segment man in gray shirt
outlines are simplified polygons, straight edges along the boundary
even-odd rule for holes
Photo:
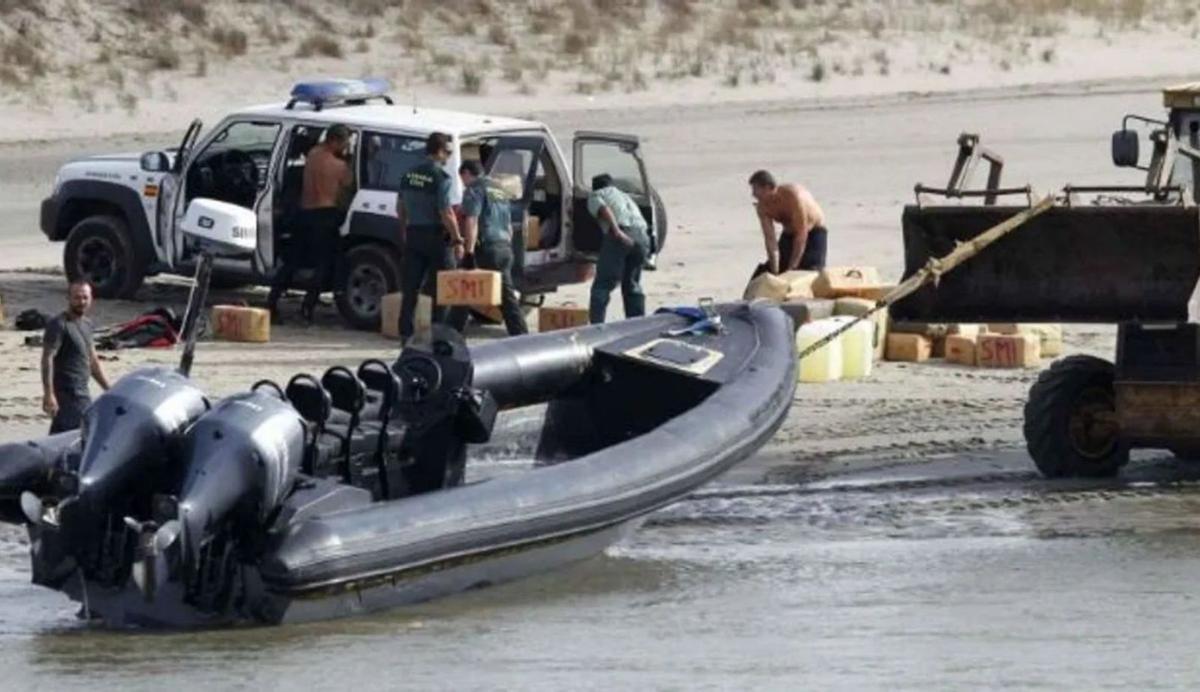
[[[80,426],[84,412],[90,404],[89,379],[94,377],[104,390],[109,389],[109,381],[96,354],[93,342],[93,323],[85,316],[92,303],[92,290],[88,283],[80,281],[71,283],[68,288],[68,306],[66,310],[49,321],[44,331],[41,370],[43,389],[43,411],[53,417],[50,434],[76,429]]]

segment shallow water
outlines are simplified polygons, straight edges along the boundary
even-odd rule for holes
[[[948,473],[942,461],[794,486],[714,486],[656,515],[626,544],[568,570],[374,617],[301,626],[167,634],[113,632],[80,624],[66,599],[28,584],[24,550],[10,530],[0,543],[0,665],[7,689],[164,689],[175,687],[298,689],[491,688],[552,689],[603,688],[816,688],[873,689],[1052,688],[1193,688],[1199,683],[1192,633],[1200,612],[1193,576],[1200,572],[1200,533],[1195,532],[1200,495],[1189,472],[1165,471],[1145,462],[1120,484],[1051,484],[1034,479],[1016,458],[963,463]]]

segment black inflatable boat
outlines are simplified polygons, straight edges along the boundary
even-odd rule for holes
[[[282,386],[264,380],[245,393],[211,403],[191,380],[168,368],[143,369],[128,374],[89,408],[82,431],[0,447],[0,519],[29,526],[33,582],[62,592],[82,604],[81,612],[117,626],[193,627],[245,622],[281,623],[322,619],[374,611],[524,576],[597,554],[628,532],[646,514],[678,499],[756,451],[774,432],[789,409],[796,381],[792,321],[776,307],[736,304],[705,315],[662,314],[608,325],[496,341],[468,349],[455,333],[438,330],[426,344],[408,347],[392,365],[370,360],[356,370],[333,367],[320,378],[300,374]],[[498,410],[547,403],[534,466],[526,472],[463,484],[469,444],[488,441]]]

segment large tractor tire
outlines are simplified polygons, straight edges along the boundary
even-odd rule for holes
[[[1095,357],[1078,355],[1059,360],[1041,374],[1031,389],[1024,410],[1024,433],[1029,453],[1040,472],[1048,478],[1114,476],[1129,460],[1129,448],[1121,438],[1115,411],[1114,368],[1111,363]]]
[[[77,223],[68,234],[64,250],[64,268],[68,279],[73,282],[82,280],[90,283],[96,296],[102,298],[133,298],[145,278],[145,267],[141,266],[134,250],[128,227],[124,220],[114,216],[98,215],[85,218]]]
[[[339,282],[335,292],[337,308],[345,321],[355,329],[368,330],[378,330],[380,326],[382,296],[398,291],[400,287],[401,273],[398,255],[395,251],[381,244],[367,243],[352,248],[345,256],[343,270],[339,272]]]

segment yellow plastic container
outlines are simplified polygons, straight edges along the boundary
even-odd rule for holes
[[[835,381],[841,379],[843,372],[843,338],[839,338],[802,359],[799,364],[799,374],[798,378],[800,382],[815,383]],[[796,345],[798,354],[829,334],[843,324],[832,318],[810,322],[801,326],[796,333]]]
[[[860,379],[869,377],[872,371],[875,353],[875,323],[869,319],[858,322],[835,341],[841,345],[842,353],[842,379]],[[832,318],[839,328],[856,319],[850,316],[837,316]]]

